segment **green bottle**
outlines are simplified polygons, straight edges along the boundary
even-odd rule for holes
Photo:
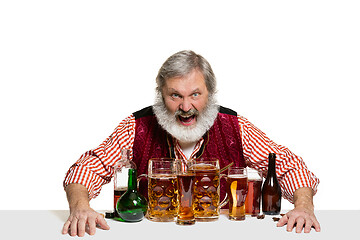
[[[137,190],[137,173],[136,169],[129,169],[128,180],[128,189],[120,198],[117,203],[116,210],[121,219],[126,222],[136,222],[140,221],[144,218],[147,211],[147,201],[144,196],[141,195]]]

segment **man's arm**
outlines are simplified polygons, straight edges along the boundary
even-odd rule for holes
[[[69,233],[72,237],[77,235],[80,237],[84,236],[85,230],[90,235],[94,235],[96,231],[97,224],[101,228],[105,230],[110,229],[103,216],[99,213],[90,208],[89,199],[89,195],[86,187],[80,184],[69,184],[65,190],[66,192],[70,210],[70,215],[68,219],[65,223],[63,227],[62,233],[65,234]]]
[[[90,208],[89,200],[97,196],[100,192],[101,188],[104,184],[109,183],[113,173],[112,168],[117,162],[117,157],[122,148],[132,149],[135,131],[135,117],[132,115],[122,121],[110,136],[98,147],[83,154],[77,162],[71,166],[67,173],[63,183],[64,184],[70,209],[70,215],[63,228],[63,234],[68,233],[73,236],[83,236],[86,230],[90,235],[95,233],[97,224],[104,229],[110,229],[101,215]]]
[[[294,193],[294,209],[285,214],[279,221],[277,225],[279,228],[287,224],[287,231],[292,231],[293,228],[296,227],[296,232],[301,233],[304,227],[304,233],[309,233],[312,226],[315,228],[315,231],[320,232],[320,225],[316,218],[314,213],[313,196],[313,189],[306,187],[297,189]]]
[[[248,166],[263,172],[267,172],[268,164],[267,158],[270,151],[277,154],[276,164],[276,173],[281,185],[282,195],[284,198],[295,204],[294,209],[286,214],[278,223],[278,227],[287,224],[287,230],[290,231],[296,226],[296,231],[300,233],[304,227],[304,232],[309,232],[313,225],[316,231],[320,231],[320,226],[314,214],[313,196],[317,190],[317,187],[320,181],[307,167],[301,157],[297,156],[284,146],[277,144],[270,139],[259,129],[242,116],[238,116],[239,123],[242,140],[243,152]]]

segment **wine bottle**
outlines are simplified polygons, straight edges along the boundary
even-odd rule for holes
[[[265,215],[276,215],[280,214],[281,206],[281,199],[282,195],[281,190],[276,174],[276,170],[275,166],[276,162],[276,154],[274,153],[270,153],[269,155],[268,172],[262,188],[262,210]]]
[[[130,160],[130,150],[128,149],[122,149],[121,152],[121,156],[119,161],[115,164],[114,169],[114,213],[113,217],[115,218],[119,217],[117,214],[116,210],[116,206],[117,202],[122,195],[127,191],[128,181],[128,169],[133,168],[131,169],[136,169],[136,165]]]
[[[147,210],[147,205],[148,207],[147,201],[144,196],[140,194],[137,190],[137,169],[129,169],[128,188],[126,192],[121,196],[117,203],[116,209],[118,215],[123,221],[130,222],[136,222],[141,221],[145,217]]]

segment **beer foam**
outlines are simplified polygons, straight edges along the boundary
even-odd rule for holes
[[[262,178],[258,171],[254,169],[250,168],[247,169],[248,179],[251,180],[258,180],[258,181],[262,180]]]
[[[229,175],[228,176],[228,177],[233,178],[246,178],[246,175],[242,174],[231,174]]]
[[[151,178],[154,179],[172,179],[176,178],[176,175],[172,174],[153,174],[148,176]]]
[[[192,165],[190,168],[191,170],[198,171],[214,171],[218,170],[215,165],[204,163],[197,163],[199,164]]]

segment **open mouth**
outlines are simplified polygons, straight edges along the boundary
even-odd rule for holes
[[[195,120],[195,115],[188,116],[184,117],[186,116],[180,116],[179,114],[178,118],[181,123],[186,126],[188,126],[192,124],[193,124],[193,123]]]

